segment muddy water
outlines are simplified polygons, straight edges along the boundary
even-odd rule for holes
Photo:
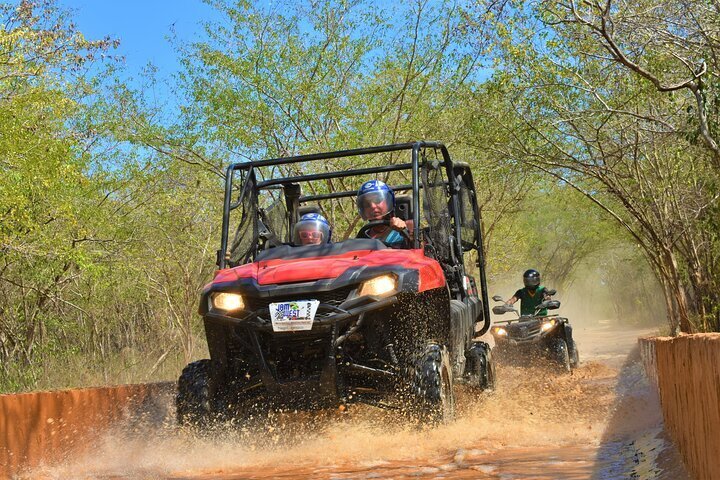
[[[573,375],[558,376],[536,365],[527,368],[499,365],[497,391],[479,397],[459,388],[457,421],[434,429],[420,430],[404,423],[396,414],[358,405],[344,412],[331,411],[309,414],[287,412],[199,440],[173,426],[171,410],[155,413],[166,420],[159,425],[133,424],[121,431],[109,432],[89,456],[29,472],[23,478],[142,479],[211,479],[319,478],[328,479],[365,478],[422,478],[555,479],[688,478],[673,447],[664,434],[658,401],[644,376],[634,348],[639,331],[581,330],[576,333],[583,364]]]

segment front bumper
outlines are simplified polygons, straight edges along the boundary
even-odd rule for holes
[[[231,327],[245,327],[262,332],[271,332],[278,335],[288,335],[312,332],[320,333],[340,324],[348,322],[364,314],[389,307],[399,302],[397,295],[383,298],[369,296],[365,297],[358,297],[348,300],[337,306],[321,303],[318,308],[318,313],[326,315],[314,319],[312,329],[305,332],[273,332],[269,309],[264,307],[240,317],[234,317],[217,311],[211,310],[204,314],[205,321]]]
[[[526,324],[509,324],[505,327],[508,335],[499,335],[491,329],[491,332],[498,348],[511,348],[516,347],[518,348],[539,346],[550,338],[563,335],[560,329],[564,328],[564,325],[567,320],[566,318],[555,317],[555,323],[549,330],[542,331],[542,322],[529,322]]]

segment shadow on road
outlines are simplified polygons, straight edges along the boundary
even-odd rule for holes
[[[691,479],[674,444],[664,428],[660,401],[654,386],[648,380],[641,363],[639,347],[635,346],[626,359],[620,371],[615,389],[617,397],[611,409],[607,426],[601,438],[592,477],[596,480],[613,480],[623,478],[647,480],[653,479],[672,480]]]

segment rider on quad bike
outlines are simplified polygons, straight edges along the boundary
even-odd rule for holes
[[[541,275],[536,269],[529,269],[523,273],[523,280],[524,288],[517,290],[513,296],[505,304],[511,306],[520,299],[521,302],[521,315],[532,315],[539,304],[551,297],[546,291],[545,287],[541,285]],[[547,315],[547,309],[542,309],[537,313],[540,315]]]
[[[548,309],[558,309],[561,303],[551,298],[557,291],[541,286],[541,275],[536,269],[529,269],[523,273],[524,288],[517,290],[513,296],[503,304],[492,308],[495,315],[518,311],[511,306],[519,300],[522,302],[518,320],[500,321],[495,323],[508,323],[502,326],[497,325],[491,330],[499,353],[520,355],[531,354],[544,351],[552,359],[557,361],[562,370],[569,371],[579,365],[579,357],[576,344],[572,336],[572,327],[567,319],[556,315],[548,315]],[[494,295],[493,300],[502,301],[502,297]]]

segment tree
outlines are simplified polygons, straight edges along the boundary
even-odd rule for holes
[[[85,133],[68,127],[80,110],[87,86],[82,80],[82,72],[90,66],[96,55],[100,55],[113,46],[112,40],[87,41],[49,1],[37,3],[23,1],[14,6],[0,5],[0,173],[0,250],[2,254],[0,262],[0,317],[0,357],[5,373],[18,357],[28,364],[33,362],[35,348],[46,339],[48,326],[45,321],[51,308],[76,307],[61,295],[81,268],[102,246],[102,240],[93,236],[92,230],[93,216],[89,211],[98,192],[87,180],[88,158],[82,154]],[[81,80],[68,81],[73,77]]]
[[[686,92],[691,95],[696,107],[688,111],[692,116],[666,116],[659,112],[657,121],[670,120],[664,122],[665,126],[676,131],[695,126],[693,136],[697,135],[709,152],[716,168],[720,168],[720,147],[717,140],[717,88],[720,72],[720,44],[717,32],[718,4],[688,0],[673,2],[640,1],[618,4],[611,1],[578,3],[572,1],[544,1],[545,22],[549,25],[570,25],[582,43],[595,42],[606,54],[598,54],[600,58],[626,69],[642,80],[648,82],[659,92],[669,94]],[[684,125],[683,120],[691,125]]]
[[[686,331],[692,331],[692,322],[703,323],[713,298],[705,286],[711,283],[699,258],[709,254],[697,254],[698,250],[712,249],[709,243],[699,241],[703,223],[715,205],[717,174],[708,167],[712,157],[677,125],[687,125],[687,99],[659,94],[652,85],[636,82],[635,73],[627,70],[610,58],[592,35],[582,35],[582,22],[560,20],[551,7],[563,4],[546,2],[536,7],[522,4],[514,10],[504,3],[488,10],[476,9],[476,28],[495,28],[499,33],[497,78],[506,85],[511,104],[509,110],[522,118],[524,124],[520,129],[504,120],[510,114],[502,112],[497,120],[515,134],[515,141],[506,148],[509,155],[573,186],[614,219],[640,244],[665,290],[666,304],[671,325]],[[674,69],[662,54],[649,48],[642,51],[646,59],[661,68]],[[703,298],[704,306],[688,301],[688,297]],[[521,49],[518,41],[525,41]]]

